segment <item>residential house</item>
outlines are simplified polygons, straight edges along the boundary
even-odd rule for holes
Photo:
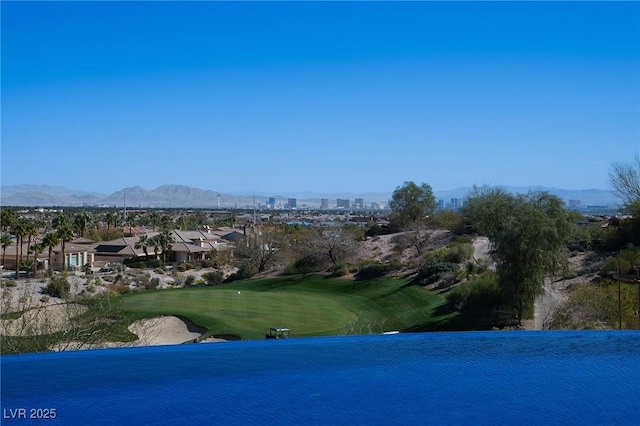
[[[214,230],[194,231],[186,231],[176,230],[172,231],[174,242],[171,247],[176,262],[198,261],[204,259],[211,250],[222,251],[233,249],[231,240],[242,234],[231,228],[219,228]],[[95,253],[97,266],[102,266],[108,263],[122,263],[130,259],[144,258],[145,254],[142,248],[135,249],[136,243],[140,240],[140,236],[125,237],[110,241],[95,243],[93,249]],[[151,232],[144,234],[149,238],[155,237],[159,232]],[[148,247],[147,251],[151,257],[155,254],[153,247]]]
[[[83,244],[76,244],[72,242],[65,243],[64,258],[63,264],[62,245],[61,243],[52,248],[52,260],[53,269],[58,270],[63,270],[63,265],[67,268],[80,268],[87,264],[94,267],[94,252],[91,245]],[[4,269],[15,269],[19,252],[19,246],[14,244],[7,247],[5,254],[5,260]],[[48,261],[49,253],[49,249],[47,248],[36,254],[29,254],[29,258],[36,261],[38,270],[45,270],[49,268]],[[22,261],[27,260],[28,247],[26,243],[22,245]]]

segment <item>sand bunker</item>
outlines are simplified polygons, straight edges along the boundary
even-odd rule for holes
[[[200,337],[206,330],[178,317],[172,316],[165,316],[154,318],[137,321],[128,327],[129,331],[138,336],[137,340],[130,342],[113,342],[87,343],[72,341],[58,344],[51,347],[51,350],[56,351],[88,349],[111,348],[164,345],[180,344],[194,341]],[[213,339],[209,341],[224,341],[224,339]]]

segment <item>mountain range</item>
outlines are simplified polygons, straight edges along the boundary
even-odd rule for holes
[[[297,208],[305,207],[319,207],[322,198],[328,198],[330,207],[335,206],[336,198],[349,199],[362,198],[367,206],[374,201],[385,205],[391,197],[392,192],[360,193],[341,193],[323,194],[307,192],[278,195],[253,194],[246,192],[232,194],[200,189],[182,185],[164,185],[152,190],[136,186],[122,189],[111,194],[73,190],[57,186],[41,185],[20,185],[8,186],[2,185],[0,193],[0,205],[5,206],[45,207],[62,206],[91,206],[145,208],[157,207],[162,208],[215,208],[219,206],[225,208],[237,207],[241,208],[266,205],[270,197],[276,198],[276,204],[286,205],[288,198],[297,198]],[[545,187],[520,187],[498,186],[511,193],[526,193],[530,191],[546,191],[564,200],[580,200],[582,206],[617,206],[621,202],[612,191],[598,189],[576,190]],[[449,202],[453,199],[464,200],[472,188],[467,186],[451,190],[434,191],[436,198]]]

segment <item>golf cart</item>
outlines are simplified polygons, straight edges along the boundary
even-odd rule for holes
[[[289,336],[289,330],[288,328],[280,327],[271,327],[269,331],[265,336],[268,339],[277,339],[288,338]]]

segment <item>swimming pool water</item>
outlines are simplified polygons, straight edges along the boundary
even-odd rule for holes
[[[309,425],[418,424],[640,424],[640,332],[514,332],[434,333],[253,341],[2,356],[2,424],[26,424],[36,420],[17,418],[24,408],[27,416],[46,413],[38,410],[55,409],[55,419],[36,421],[45,424],[300,424]]]

